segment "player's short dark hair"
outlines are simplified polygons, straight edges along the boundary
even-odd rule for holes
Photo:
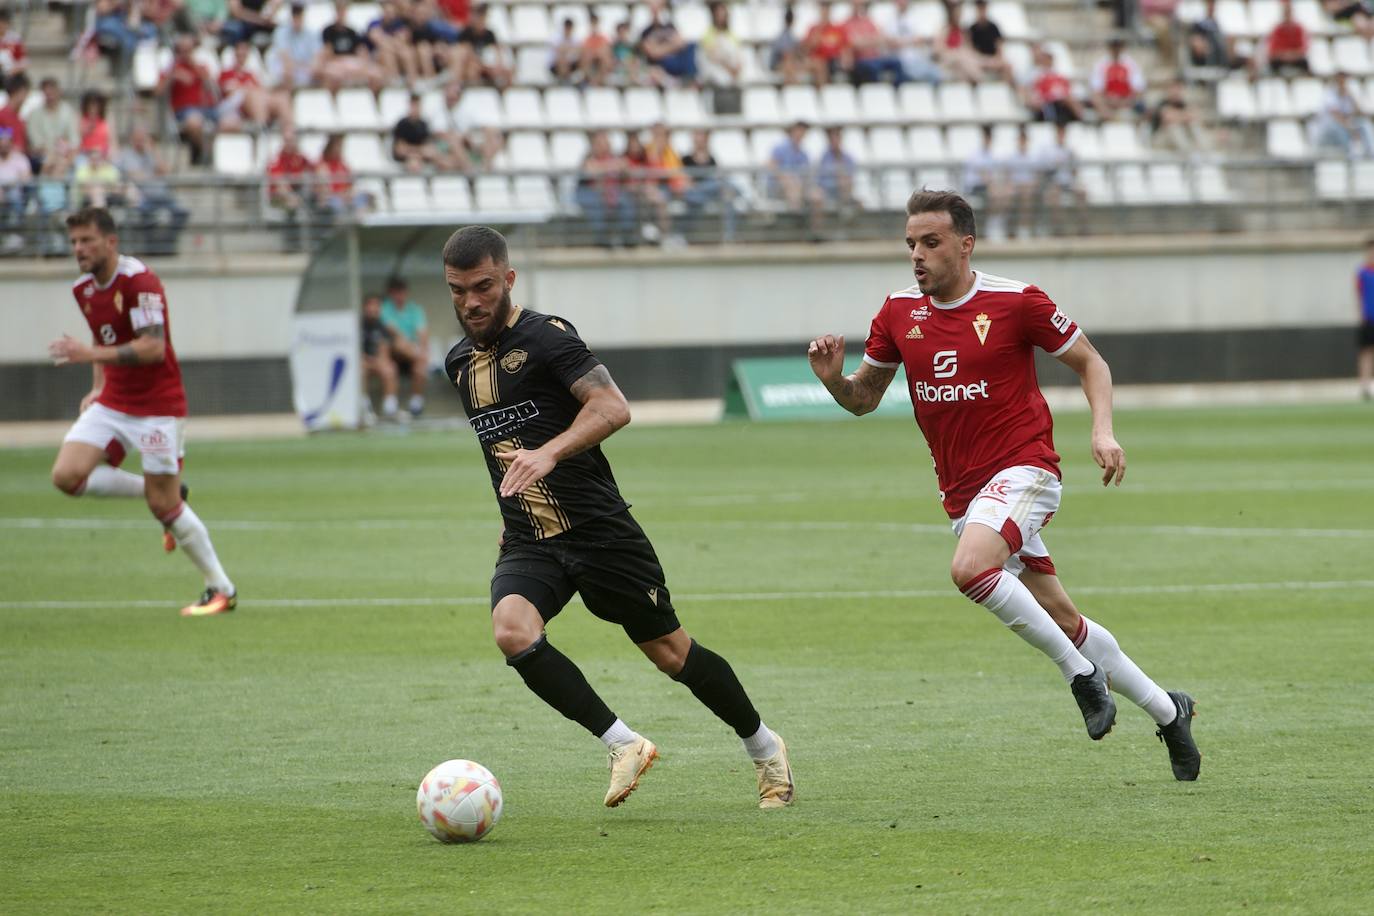
[[[31,84],[29,79],[25,73],[17,73],[9,76],[5,81],[4,87],[7,94],[11,96],[30,88]]]
[[[104,236],[117,235],[117,228],[114,218],[108,210],[102,207],[84,207],[69,215],[65,220],[66,228],[71,229],[86,226],[95,226]]]
[[[408,283],[404,278],[398,275],[393,275],[387,280],[386,287],[387,292],[402,290],[408,289]]]
[[[489,258],[494,264],[503,265],[509,264],[508,245],[503,235],[490,227],[475,225],[457,230],[451,235],[443,249],[443,265],[461,270],[472,270]]]
[[[973,208],[963,197],[953,191],[936,191],[922,189],[914,192],[908,200],[906,210],[908,216],[931,212],[945,212],[949,214],[954,230],[960,236],[976,236],[976,223]]]

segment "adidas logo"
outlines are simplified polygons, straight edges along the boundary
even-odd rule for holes
[[[914,325],[909,331],[906,336],[907,339],[924,339],[924,336],[919,326],[920,325]]]

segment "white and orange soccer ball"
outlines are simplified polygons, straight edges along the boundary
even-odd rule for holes
[[[461,759],[452,759],[437,765],[424,778],[417,793],[417,808],[420,820],[434,837],[445,843],[475,842],[491,831],[500,817],[503,805],[503,797],[499,783],[489,770],[477,763]]]

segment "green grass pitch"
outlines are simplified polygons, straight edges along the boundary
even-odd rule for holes
[[[946,572],[954,544],[936,501],[929,459],[909,421],[626,429],[606,446],[623,489],[659,550],[686,629],[732,661],[766,720],[791,744],[799,803],[776,813],[755,810],[753,772],[733,734],[639,655],[620,632],[572,604],[549,630],[621,717],[659,743],[664,758],[622,809],[602,808],[606,761],[599,743],[534,700],[490,643],[485,595],[499,523],[476,445],[462,432],[189,445],[194,500],[243,596],[235,615],[184,621],[175,612],[201,589],[186,558],[161,554],[156,526],[136,502],[64,498],[47,481],[51,450],[0,453],[0,912],[345,912],[1369,912],[1374,909],[1374,685],[1374,412],[1354,406],[1120,413],[1116,425],[1131,462],[1125,487],[1104,492],[1087,455],[1087,416],[1060,418],[1066,502],[1045,536],[1069,590],[1163,686],[1191,690],[1200,704],[1201,781],[1176,784],[1148,717],[1123,700],[1115,732],[1090,743],[1067,688],[1051,665],[952,589]],[[507,798],[503,821],[478,845],[443,847],[417,823],[413,795],[423,773],[448,757],[472,757],[497,773]]]

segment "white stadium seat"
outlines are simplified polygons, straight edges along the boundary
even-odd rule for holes
[[[777,90],[770,86],[751,86],[744,89],[742,99],[742,116],[751,125],[775,126],[783,123],[783,115],[778,99]]]
[[[1192,194],[1182,165],[1175,162],[1155,163],[1148,166],[1148,178],[1152,201],[1159,203],[1186,203],[1191,201]]]
[[[1371,65],[1369,41],[1357,35],[1343,35],[1332,40],[1332,52],[1334,65],[1338,71],[1353,75],[1362,76],[1370,74],[1374,69]]]
[[[220,134],[215,136],[213,148],[213,161],[215,171],[223,175],[236,176],[260,175],[259,167],[255,157],[253,137],[246,134]]]
[[[551,163],[554,168],[564,172],[578,169],[586,155],[589,143],[584,132],[559,131],[551,135]]]
[[[1024,6],[1016,0],[993,0],[989,5],[989,19],[996,23],[1004,38],[1010,40],[1032,40],[1038,35],[1029,25]]]
[[[720,129],[712,132],[709,141],[710,149],[719,166],[726,169],[745,168],[751,165],[748,142],[743,131],[736,129]]]
[[[1294,113],[1297,117],[1306,118],[1316,114],[1323,108],[1325,89],[1320,80],[1311,78],[1294,79],[1290,87],[1290,93]]]
[[[556,200],[550,180],[544,176],[523,175],[513,178],[513,195],[518,209],[525,212],[539,212],[552,213],[557,209]]]
[[[1347,200],[1353,195],[1350,183],[1349,163],[1344,160],[1321,160],[1315,164],[1315,183],[1318,196],[1326,200]]]
[[[377,133],[350,133],[345,135],[343,146],[344,160],[353,171],[363,173],[383,173],[392,172],[397,169],[397,165],[389,154],[386,145]]]
[[[422,213],[430,210],[431,196],[428,183],[424,178],[413,176],[404,176],[391,179],[390,195],[393,210],[397,213]]]
[[[981,146],[983,141],[981,127],[970,125],[954,125],[947,128],[945,132],[945,141],[948,157],[955,162],[962,163],[975,153]]]
[[[897,95],[892,86],[886,83],[868,83],[861,86],[858,91],[859,110],[858,115],[861,120],[871,123],[895,123],[902,119],[897,107]]]
[[[505,214],[515,212],[518,208],[508,179],[504,176],[492,175],[481,175],[475,181],[475,197],[476,207],[479,212],[490,214]]]
[[[310,130],[333,131],[338,129],[338,118],[333,99],[329,92],[321,89],[303,89],[297,91],[293,99],[293,112],[295,126],[301,130]]]
[[[781,88],[781,103],[785,124],[801,120],[815,125],[821,121],[821,112],[818,95],[814,87],[807,85],[792,85]]]
[[[394,121],[390,126],[383,123],[376,99],[370,90],[363,89],[343,89],[337,94],[336,101],[339,128],[346,131],[377,131],[394,126]]]
[[[937,127],[926,125],[919,125],[910,128],[907,132],[907,140],[912,160],[919,163],[939,163],[948,162],[951,158],[946,148],[942,131]]]
[[[545,122],[542,126],[555,129],[577,129],[585,127],[586,122],[583,110],[582,93],[573,87],[558,86],[545,89],[543,95],[543,106],[547,113]]]
[[[441,213],[468,213],[474,209],[469,181],[464,175],[440,175],[434,177],[431,184],[432,209]],[[393,190],[395,185],[393,180]]]
[[[548,68],[548,51],[547,47],[531,46],[524,46],[516,49],[514,82],[519,85],[528,86],[541,86],[552,82],[552,76]]]
[[[773,150],[784,140],[786,135],[781,128],[756,128],[750,132],[750,165],[755,168],[765,168],[771,160]],[[809,145],[804,141],[804,147]]]
[[[629,124],[633,125],[646,126],[665,121],[662,96],[658,90],[644,87],[626,88],[623,97],[626,117]]]
[[[407,115],[410,91],[403,88],[388,88],[383,90],[379,97],[378,104],[379,117],[385,130],[391,130],[397,122]]]
[[[504,110],[502,122],[506,128],[515,129],[523,128],[538,129],[544,127],[547,122],[540,93],[537,89],[526,87],[513,87],[505,90],[503,98]]]
[[[1314,76],[1325,78],[1334,74],[1336,69],[1329,43],[1325,38],[1313,37],[1309,41],[1308,56],[1309,68]]]
[[[511,29],[506,33],[514,44],[524,44],[547,45],[550,41],[552,34],[546,7],[541,4],[519,3],[510,6]],[[561,23],[554,28],[561,29]]]
[[[511,169],[521,171],[547,171],[552,167],[548,147],[543,133],[530,131],[511,132],[508,138],[505,152]]]
[[[618,89],[607,87],[593,87],[584,90],[584,101],[588,123],[593,126],[610,127],[622,127],[625,122]]]
[[[1141,146],[1136,125],[1123,122],[1109,122],[1101,125],[1100,131],[1102,152],[1104,158],[1117,161],[1144,158],[1148,152]]]
[[[939,116],[936,107],[934,90],[928,85],[923,83],[909,83],[902,84],[898,91],[898,109],[903,120],[910,122],[938,122]]]
[[[827,124],[847,124],[868,119],[861,113],[858,94],[853,86],[846,84],[829,84],[820,88],[819,98],[821,111],[820,122]]]
[[[503,123],[500,92],[490,87],[474,87],[463,89],[454,111],[455,120],[481,127],[502,127]]]
[[[976,88],[977,110],[981,119],[985,121],[1000,121],[1004,122],[1025,121],[1028,116],[1026,109],[1017,98],[1011,86],[1002,82],[980,83]]]
[[[1193,172],[1194,192],[1198,200],[1208,203],[1225,203],[1232,199],[1231,191],[1227,185],[1223,171],[1219,165],[1208,163],[1196,165]]]
[[[696,90],[676,88],[665,91],[665,112],[669,126],[688,129],[706,126],[709,122],[702,100],[702,94]]]
[[[436,89],[426,90],[421,95],[421,113],[433,131],[448,131],[451,126],[449,111],[443,92]]]
[[[879,164],[905,164],[910,162],[912,157],[903,130],[895,126],[872,127],[868,134],[871,162]]]
[[[1286,80],[1277,78],[1260,79],[1256,85],[1256,98],[1259,117],[1262,119],[1294,117],[1294,108]]]
[[[1281,159],[1305,159],[1310,157],[1309,145],[1299,122],[1292,120],[1271,120],[1266,127],[1266,148],[1270,156]]]
[[[1116,202],[1117,196],[1113,183],[1107,173],[1105,167],[1098,165],[1084,165],[1078,169],[1078,180],[1088,201],[1095,205],[1108,205]]]
[[[937,105],[940,119],[948,123],[959,122],[975,122],[980,120],[972,88],[969,83],[957,82],[947,82],[940,85],[936,91]]]
[[[1258,107],[1251,85],[1245,79],[1225,79],[1216,84],[1216,103],[1218,115],[1224,120],[1251,121],[1258,117]]]

